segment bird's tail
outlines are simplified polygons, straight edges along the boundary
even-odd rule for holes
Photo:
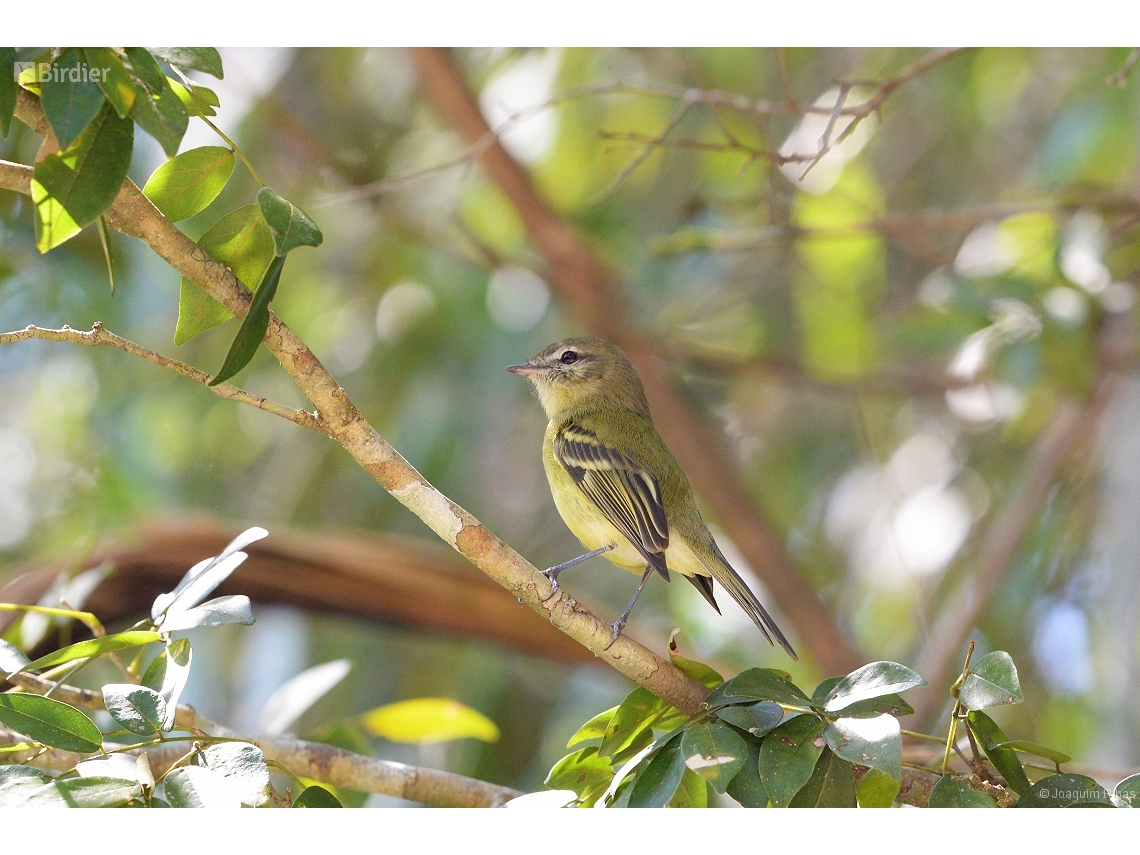
[[[763,633],[769,642],[773,644],[772,635],[779,643],[794,660],[798,661],[798,656],[782,632],[751,590],[724,558],[718,549],[714,549],[719,562],[710,568],[715,578],[744,610]]]

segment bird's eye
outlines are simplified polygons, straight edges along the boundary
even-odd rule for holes
[[[567,350],[561,355],[560,360],[564,365],[571,365],[577,362],[580,358],[578,353],[573,350]]]

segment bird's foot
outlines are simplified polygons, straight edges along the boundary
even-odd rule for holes
[[[551,593],[544,598],[540,598],[540,602],[545,603],[554,597],[560,589],[560,586],[557,577],[563,568],[556,567],[553,567],[540,571],[542,575],[546,577],[551,583]]]
[[[617,640],[619,636],[620,636],[625,624],[625,620],[618,619],[620,620],[610,623],[609,625],[612,629],[612,636],[610,640],[603,648],[603,650],[608,650]]]

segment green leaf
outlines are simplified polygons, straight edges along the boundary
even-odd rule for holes
[[[629,747],[638,735],[650,729],[665,709],[666,703],[643,687],[637,687],[619,705],[611,717],[598,750],[599,755],[604,757],[614,755]]]
[[[313,666],[296,675],[277,688],[265,702],[260,718],[257,732],[274,736],[283,734],[296,723],[301,716],[347,676],[352,666],[348,659],[339,659]]]
[[[1030,784],[1016,752],[1008,748],[996,748],[992,747],[1007,741],[1006,736],[992,719],[981,711],[971,711],[968,715],[967,724],[982,750],[1010,787],[1019,795],[1023,795],[1028,791]]]
[[[745,763],[747,752],[745,740],[726,724],[714,721],[710,724],[697,724],[683,732],[681,751],[687,766],[710,783],[718,793],[724,793],[728,785]]]
[[[134,80],[124,61],[123,55],[114,49],[101,47],[83,49],[88,66],[101,71],[97,84],[120,118],[127,118],[132,110],[136,97],[136,90]]]
[[[72,237],[106,210],[115,199],[127,174],[133,147],[133,124],[128,120],[120,119],[107,103],[70,147],[47,157],[36,164],[31,185],[31,195],[36,211],[35,221],[37,249],[43,254]]]
[[[935,785],[931,792],[929,800],[929,808],[996,808],[996,803],[988,794],[976,791],[970,788],[967,781],[948,774],[942,777]]]
[[[17,101],[18,85],[12,73],[8,73],[6,69],[14,69],[16,54],[14,48],[0,48],[0,134],[6,138]]]
[[[141,799],[143,790],[137,781],[107,777],[78,777],[55,780],[30,793],[19,806],[29,808],[42,807],[102,808],[123,806],[133,799]]]
[[[828,725],[824,732],[824,737],[829,747],[840,757],[850,762],[881,770],[898,781],[901,776],[901,736],[899,722],[888,713],[872,718],[840,718]]]
[[[193,85],[188,88],[178,81],[168,77],[168,84],[182,103],[191,117],[212,117],[216,115],[216,108],[220,106],[218,95],[206,87]]]
[[[186,766],[173,770],[165,776],[163,788],[165,797],[173,808],[195,808],[210,807],[233,808],[241,807],[242,787],[236,782],[231,780],[224,775],[209,768],[198,766]]]
[[[748,754],[742,768],[730,782],[726,790],[727,794],[744,807],[750,807],[761,808],[766,807],[769,798],[760,776],[759,769],[759,746],[751,740],[746,740]]]
[[[136,781],[152,789],[154,785],[153,775],[145,753],[135,756],[119,753],[100,755],[76,764],[75,772],[83,777],[106,777]]]
[[[90,719],[74,707],[56,700],[36,695],[7,693],[0,695],[0,723],[13,730],[43,745],[81,753],[90,753],[100,750],[102,745],[102,734]]]
[[[20,671],[30,664],[30,660],[20,648],[8,641],[0,639],[0,673],[9,674]]]
[[[1017,803],[1017,807],[1114,807],[1105,789],[1090,777],[1071,773],[1066,773],[1046,777],[1032,784],[1028,791],[1022,794]]]
[[[607,726],[618,708],[616,706],[593,717],[581,727],[569,740],[567,744],[568,749],[595,739],[601,739],[605,735]]]
[[[270,188],[264,187],[257,193],[257,204],[273,235],[277,255],[282,256],[298,246],[319,246],[323,240],[323,235],[313,220],[298,207]]]
[[[6,784],[13,780],[22,779],[34,779],[41,783],[45,783],[48,779],[41,769],[23,764],[0,764],[0,785]]]
[[[686,674],[709,688],[713,688],[724,681],[722,676],[712,668],[700,662],[683,657],[679,654],[675,636],[680,632],[675,630],[670,637],[668,647],[669,656],[673,665]]]
[[[185,107],[170,87],[166,77],[149,52],[145,48],[125,48],[137,95],[131,111],[131,117],[148,133],[158,141],[168,156],[175,155],[188,126],[189,116]]]
[[[372,709],[361,716],[361,722],[369,733],[397,742],[422,744],[464,738],[474,738],[486,742],[495,742],[501,737],[498,726],[483,714],[454,700],[446,698],[419,698],[397,702]]]
[[[292,804],[292,808],[339,808],[343,807],[339,800],[328,790],[318,785],[313,785],[308,787],[299,794]]]
[[[162,730],[169,730],[173,727],[178,701],[188,679],[192,660],[192,652],[189,639],[181,638],[172,642],[151,662],[142,679],[143,685],[158,693],[164,700],[166,707],[166,717],[162,725]]]
[[[205,146],[182,153],[160,165],[146,183],[143,192],[170,221],[176,222],[193,216],[206,208],[223,190],[233,171],[235,163],[234,153],[227,148],[219,146]]]
[[[970,671],[959,690],[958,699],[968,710],[979,710],[1001,705],[1021,702],[1023,698],[1016,669],[1010,655],[1003,651],[993,651],[983,657]]]
[[[273,238],[256,205],[249,205],[237,209],[223,217],[198,240],[198,246],[205,252],[230,268],[236,277],[252,291],[261,280],[275,255]],[[174,339],[176,344],[183,344],[198,334],[228,320],[232,315],[228,310],[184,277],[181,282],[178,319]]]
[[[710,708],[736,703],[741,699],[769,700],[796,706],[807,706],[810,702],[806,695],[786,677],[773,669],[751,668],[724,683],[711,693],[707,702]]]
[[[1121,807],[1134,807],[1140,804],[1140,774],[1133,774],[1119,782],[1114,789],[1113,798],[1114,803]]]
[[[639,774],[636,779],[629,797],[629,806],[637,808],[654,807],[661,808],[669,804],[681,783],[686,767],[681,749],[682,740],[679,733],[667,741]]]
[[[233,540],[216,556],[203,560],[186,572],[173,591],[159,595],[151,606],[151,619],[161,625],[167,618],[196,606],[219,586],[249,556],[241,551],[245,546],[268,535],[261,527],[253,527],[243,532]]]
[[[690,769],[686,768],[683,773],[678,788],[666,807],[673,808],[704,808],[708,806],[708,785],[705,779]]]
[[[758,737],[762,736],[779,725],[783,718],[784,712],[779,705],[771,701],[761,701],[753,704],[725,706],[717,710],[717,717],[722,720],[738,727]]]
[[[41,670],[70,661],[97,656],[109,652],[137,647],[161,640],[159,633],[148,630],[132,630],[87,640],[73,644],[52,652],[29,663],[24,670]]]
[[[200,71],[222,80],[224,76],[221,57],[217,50],[211,47],[153,47],[148,50],[155,56],[167,62],[171,65],[187,70]]]
[[[75,48],[67,48],[52,64],[50,77],[42,85],[41,104],[45,115],[62,150],[68,148],[95,117],[105,102],[103,94],[79,50]],[[95,73],[96,79],[102,75]]]
[[[889,694],[883,696],[855,702],[842,710],[842,716],[846,718],[871,718],[885,713],[897,717],[911,714],[915,711],[906,701],[896,694]]]
[[[166,704],[157,692],[149,688],[132,684],[105,684],[102,689],[104,700],[107,710],[116,721],[129,731],[144,736],[149,736],[159,732],[163,729],[167,714]]]
[[[582,805],[587,807],[591,806],[613,781],[614,771],[609,759],[600,757],[594,745],[575,752],[561,759],[551,770],[543,784],[553,790],[570,790],[575,792]]]
[[[161,625],[162,631],[166,633],[200,627],[228,625],[252,625],[254,621],[249,597],[244,595],[227,595],[210,600],[194,608],[168,613]]]
[[[264,338],[269,322],[269,304],[275,295],[286,256],[280,254],[271,262],[251,302],[249,310],[240,327],[233,341],[221,368],[216,376],[209,382],[208,386],[215,386],[230,379],[246,366],[252,359]]]
[[[830,750],[824,749],[815,765],[810,778],[791,800],[789,807],[810,807],[814,808],[833,807],[857,807],[857,801],[853,774],[850,764],[837,756]]]
[[[826,678],[819,683],[813,692],[812,697],[812,701],[820,707],[824,704],[830,691],[844,678],[840,676]]]
[[[996,749],[1008,748],[1020,753],[1024,753],[1043,758],[1057,764],[1067,763],[1071,761],[1071,756],[1027,740],[1013,740],[997,744],[992,747]]]
[[[45,775],[38,778],[32,777],[22,777],[0,784],[0,808],[20,807],[29,795],[39,790],[51,781]]]
[[[890,694],[895,694],[917,686],[926,685],[926,681],[912,670],[897,663],[886,661],[881,661],[868,664],[852,672],[837,682],[827,694],[824,707],[827,712],[837,712],[857,702]]]
[[[822,734],[827,724],[815,715],[797,715],[777,727],[765,737],[760,749],[759,770],[762,781],[774,807],[786,807],[811,776],[820,755],[826,745]]]
[[[901,788],[901,782],[881,770],[872,768],[868,770],[856,787],[856,797],[859,806],[863,808],[889,808],[893,806],[895,799]]]
[[[203,765],[225,776],[236,786],[240,801],[245,806],[256,807],[268,803],[270,798],[270,782],[269,771],[265,756],[260,748],[250,743],[238,742],[224,742],[209,746],[195,756],[195,765]]]

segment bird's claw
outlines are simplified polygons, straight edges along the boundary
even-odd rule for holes
[[[560,571],[552,571],[552,567],[539,572],[548,579],[551,585],[551,593],[544,598],[540,598],[540,603],[545,603],[554,597],[560,589],[560,586],[557,578]]]
[[[603,648],[603,650],[608,650],[616,642],[624,627],[624,621],[619,620],[609,624],[613,631],[611,639]]]

